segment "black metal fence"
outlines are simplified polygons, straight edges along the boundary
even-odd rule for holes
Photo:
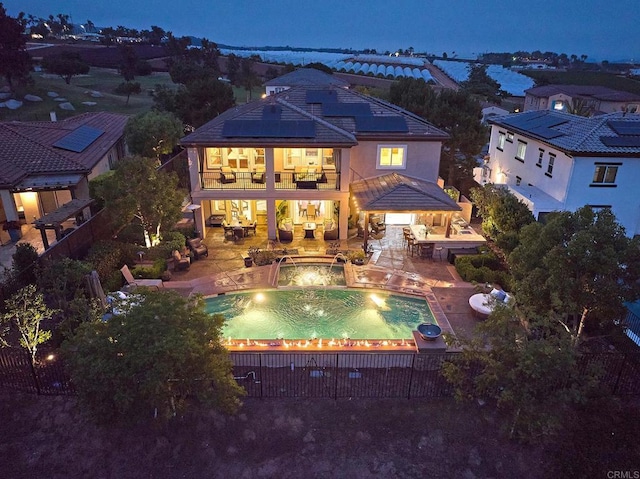
[[[244,387],[249,397],[261,398],[420,398],[453,396],[453,389],[441,375],[442,365],[447,361],[454,361],[460,356],[456,353],[432,354],[386,353],[232,353],[231,358],[234,364],[233,374],[238,384]],[[0,386],[45,395],[74,394],[73,386],[61,360],[56,352],[39,351],[34,364],[24,349],[0,349]],[[580,365],[585,369],[596,364],[600,373],[601,393],[621,396],[640,396],[640,353],[603,353],[582,355]]]

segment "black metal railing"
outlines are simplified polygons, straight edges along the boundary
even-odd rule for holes
[[[231,353],[234,378],[246,391],[248,397],[261,398],[408,398],[453,397],[453,388],[442,376],[442,366],[449,361],[456,361],[460,353],[427,354],[401,353],[310,353]],[[0,387],[45,395],[75,394],[73,385],[61,359],[55,351],[39,350],[34,363],[23,349],[0,349]],[[601,393],[619,396],[640,396],[640,353],[587,353],[581,356],[578,364],[580,372],[597,370]]]
[[[265,172],[253,172],[233,171],[229,172],[215,171],[204,171],[200,173],[201,188],[208,190],[265,190],[269,179]],[[332,170],[312,174],[287,171],[279,171],[274,173],[273,182],[275,189],[284,190],[340,190],[340,173]]]

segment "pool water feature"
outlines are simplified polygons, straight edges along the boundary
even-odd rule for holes
[[[289,265],[280,265],[278,279],[278,287],[298,287],[321,286],[346,286],[346,282],[345,278],[343,265],[329,264],[310,264],[306,263],[298,264]]]
[[[425,299],[389,294],[381,291],[363,290],[307,288],[292,290],[273,290],[222,295],[206,299],[206,311],[211,314],[222,314],[226,319],[223,329],[223,337],[228,338],[253,340],[276,339],[368,339],[383,340],[412,338],[412,332],[422,323],[437,323]]]

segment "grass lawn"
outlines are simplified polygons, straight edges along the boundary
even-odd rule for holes
[[[114,90],[123,80],[116,70],[99,68],[91,68],[90,74],[73,77],[70,86],[66,84],[62,78],[40,72],[31,73],[35,83],[31,86],[17,88],[14,98],[21,100],[27,94],[37,95],[42,98],[43,102],[32,102],[24,101],[22,107],[16,110],[10,110],[6,108],[0,108],[0,121],[49,121],[51,111],[55,111],[59,120],[85,112],[104,111],[133,115],[150,110],[153,105],[153,99],[150,93],[157,85],[162,85],[172,88],[176,87],[167,72],[154,72],[151,76],[141,77],[136,77],[135,81],[141,83],[142,93],[138,95],[131,95],[128,106],[126,102],[126,96],[115,94]],[[54,91],[72,103],[76,111],[67,111],[59,108],[59,103],[46,95],[49,91]],[[245,103],[247,95],[245,89],[233,87],[235,99],[238,104]],[[263,92],[262,88],[257,88],[252,91],[252,99],[258,99]],[[104,97],[96,98],[90,97],[91,91],[99,91]],[[94,106],[83,105],[82,102],[97,102]]]

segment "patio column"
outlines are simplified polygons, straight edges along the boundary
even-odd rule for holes
[[[8,190],[0,190],[0,198],[2,202],[5,214],[7,221],[18,221],[19,217],[16,205],[14,199],[13,194]]]
[[[451,213],[446,213],[445,216],[445,238],[449,238],[450,237],[451,219]]]
[[[277,231],[276,218],[276,199],[269,199],[267,202],[267,231],[268,239],[273,240],[277,239],[276,229]]]

